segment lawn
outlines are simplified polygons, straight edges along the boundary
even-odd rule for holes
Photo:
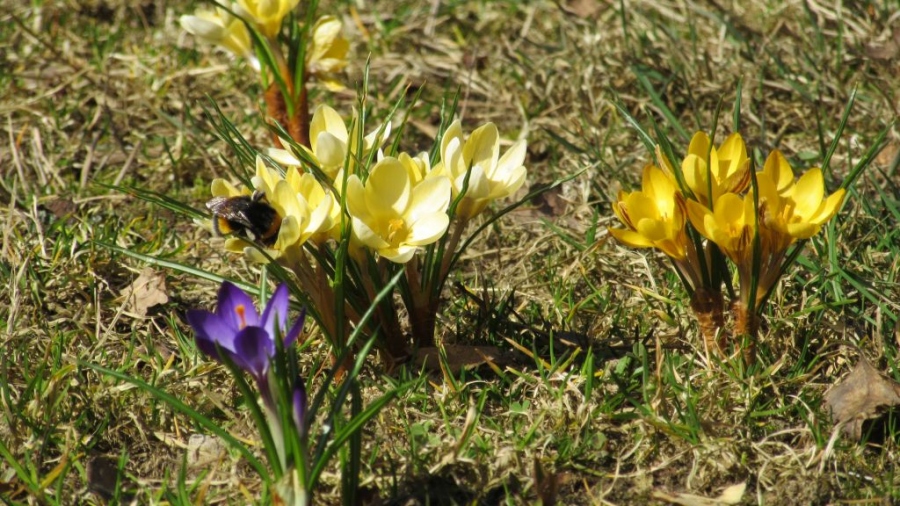
[[[341,92],[310,86],[309,105],[327,104],[349,119],[367,75],[367,112],[370,118],[407,117],[401,145],[410,153],[431,150],[451,101],[466,133],[489,121],[497,125],[503,152],[519,140],[527,141],[527,181],[514,195],[493,203],[476,225],[517,200],[525,203],[489,224],[460,257],[443,289],[435,334],[446,360],[388,362],[381,353],[369,356],[355,381],[354,403],[395,395],[360,431],[357,504],[891,504],[900,501],[900,412],[887,401],[855,408],[866,415],[856,434],[835,420],[825,394],[863,360],[893,381],[900,381],[900,136],[893,122],[900,114],[900,18],[893,2],[558,1],[321,1],[319,11],[342,19],[350,50]],[[212,309],[222,277],[253,287],[273,273],[226,249],[209,227],[210,181],[254,171],[216,131],[224,117],[258,150],[272,146],[259,79],[247,63],[186,33],[178,20],[203,4],[189,1],[36,0],[0,7],[0,204],[5,220],[0,253],[0,499],[9,504],[248,504],[273,500],[252,464],[225,441],[156,393],[165,392],[213,422],[261,459],[265,456],[246,398],[226,368],[199,351],[185,313],[194,308]],[[620,192],[640,189],[643,166],[656,161],[641,135],[665,136],[682,155],[698,130],[713,131],[715,146],[738,130],[757,169],[777,147],[798,173],[819,166],[831,195],[869,154],[872,161],[850,187],[837,214],[801,248],[763,310],[753,361],[747,361],[737,340],[727,340],[723,355],[707,348],[683,286],[663,252],[628,247],[607,232],[623,226],[612,210]],[[301,373],[318,389],[328,382],[330,344],[310,317],[300,356]],[[348,503],[342,492],[342,452],[325,467],[314,490],[316,504]],[[143,388],[100,368],[152,385]]]

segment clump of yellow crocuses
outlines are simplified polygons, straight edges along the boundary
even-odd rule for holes
[[[526,142],[521,139],[501,154],[499,129],[490,122],[465,135],[460,120],[443,122],[439,140],[428,153],[411,154],[401,151],[398,141],[387,143],[392,127],[389,117],[363,136],[369,121],[364,91],[350,121],[324,102],[312,108],[307,102],[307,84],[313,79],[332,92],[344,88],[337,75],[347,66],[348,45],[339,16],[316,16],[317,3],[294,0],[234,0],[217,8],[181,18],[182,27],[202,40],[221,46],[251,62],[262,78],[267,111],[276,146],[256,152],[225,119],[219,131],[245,165],[254,167],[252,175],[236,174],[244,184],[238,186],[220,178],[212,182],[213,199],[208,204],[216,231],[226,233],[225,249],[243,254],[249,262],[279,265],[270,271],[295,285],[333,346],[334,356],[342,355],[353,328],[364,327],[367,334],[379,334],[376,342],[389,365],[406,358],[411,350],[409,336],[416,347],[433,346],[437,312],[444,283],[472,236],[465,237],[466,229],[497,200],[508,198],[525,184]],[[488,217],[474,236],[499,215]],[[374,316],[366,322],[363,314],[374,307]],[[384,292],[399,291],[399,297],[384,296]]]
[[[249,261],[259,263],[276,262],[292,273],[309,302],[310,311],[339,350],[350,331],[394,275],[400,275],[397,286],[404,311],[391,299],[378,305],[369,331],[382,333],[378,345],[387,364],[406,359],[410,351],[408,334],[416,347],[433,346],[436,318],[442,287],[466,242],[461,242],[468,224],[485,212],[493,201],[510,196],[525,183],[525,141],[516,142],[502,155],[498,127],[488,122],[466,137],[458,120],[444,131],[442,144],[433,149],[440,157],[434,166],[426,152],[414,155],[394,149],[386,140],[390,133],[389,121],[362,137],[363,115],[357,114],[349,125],[334,108],[319,105],[311,121],[311,147],[288,142],[287,149],[272,147],[256,158],[256,173],[250,180],[254,196],[262,194],[281,221],[277,236],[265,245],[243,236],[226,238],[227,250],[243,253]],[[242,190],[224,180],[213,181],[213,196],[226,198],[251,195],[250,188]],[[350,266],[337,282],[337,266],[342,260]],[[407,332],[399,315],[408,314]]]
[[[698,319],[705,344],[712,349],[721,348],[724,323],[720,253],[734,265],[738,275],[739,293],[731,305],[735,337],[750,336],[751,347],[744,350],[745,358],[752,359],[759,315],[766,300],[785,270],[790,250],[799,240],[808,239],[819,232],[824,224],[835,215],[844,198],[845,190],[840,189],[826,198],[822,171],[814,167],[797,179],[787,159],[776,149],[769,154],[762,171],[753,173],[745,144],[738,134],[732,134],[716,149],[706,133],[698,132],[692,139],[686,155],[677,171],[658,146],[655,154],[660,167],[648,164],[643,171],[641,191],[621,192],[612,208],[626,229],[610,228],[609,233],[621,242],[632,247],[657,249],[669,256],[691,295],[691,306]]]

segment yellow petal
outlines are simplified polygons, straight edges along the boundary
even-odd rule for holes
[[[404,244],[419,246],[423,246],[434,243],[444,235],[449,225],[449,218],[447,214],[442,212],[438,212],[420,216],[419,215],[418,219],[410,224],[410,234],[404,242]]]
[[[824,178],[819,168],[813,168],[801,176],[794,187],[791,195],[796,207],[794,213],[805,220],[809,220],[818,210],[822,203],[824,196]]]
[[[405,214],[409,216],[413,221],[420,215],[425,215],[435,213],[445,213],[450,204],[451,196],[451,182],[445,177],[434,177],[423,181],[412,189],[412,193],[408,209]]]
[[[623,229],[608,228],[608,232],[619,241],[629,246],[639,248],[650,248],[654,247],[653,243],[638,233],[634,231]]]
[[[463,151],[463,159],[467,165],[480,166],[486,172],[486,176],[490,178],[493,174],[495,168],[499,157],[499,134],[496,126],[492,123],[488,123],[474,130],[467,139]]]
[[[794,176],[793,171],[789,163],[779,150],[776,149],[771,152],[764,165],[763,173],[767,174],[770,179],[775,183],[777,190],[780,194],[785,194],[794,183]]]
[[[837,212],[842,203],[846,193],[845,189],[841,188],[827,198],[823,203],[814,219],[817,223],[821,224],[826,222],[832,218]]]
[[[702,203],[709,205],[708,198],[709,193],[708,174],[708,168],[705,159],[691,153],[686,156],[682,163],[682,171],[685,183],[697,199]]]
[[[715,217],[718,228],[726,229],[727,228],[737,228],[745,225],[745,207],[746,203],[744,199],[733,193],[726,193],[719,198],[715,203],[713,213]],[[752,198],[747,197],[747,200],[752,203]]]
[[[690,142],[688,150],[688,155],[692,154],[700,158],[705,163],[709,155],[711,142],[709,137],[704,131],[698,131],[693,136]]]
[[[412,187],[407,172],[398,159],[391,157],[386,157],[373,167],[365,184],[365,201],[369,212],[377,219],[393,218],[402,215],[406,209],[410,200]]]
[[[687,200],[686,203],[688,219],[692,225],[700,234],[708,239],[712,239],[712,231],[710,225],[714,226],[715,222],[711,210],[705,206],[693,200]]]

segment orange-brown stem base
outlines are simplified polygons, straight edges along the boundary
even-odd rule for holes
[[[697,319],[706,348],[717,353],[721,353],[724,347],[723,335],[720,330],[724,328],[724,297],[720,291],[704,288],[696,290],[691,299],[690,305]]]

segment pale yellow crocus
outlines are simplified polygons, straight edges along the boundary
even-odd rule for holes
[[[441,162],[435,167],[435,171],[449,178],[452,184],[454,198],[465,190],[464,195],[456,210],[457,215],[467,220],[481,213],[491,201],[512,195],[523,185],[526,177],[526,169],[523,165],[526,153],[526,142],[520,139],[500,157],[499,135],[496,125],[488,123],[478,128],[465,138],[459,120],[453,122],[444,134],[441,144]]]
[[[348,130],[344,120],[333,108],[323,104],[317,107],[310,123],[310,148],[302,147],[311,160],[336,184],[343,180],[337,176],[347,164],[353,173],[356,157],[366,157],[372,149],[378,149],[390,134],[391,128],[391,122],[387,121],[382,128],[375,129],[363,138],[363,151],[359,154],[356,144],[357,128],[355,123],[352,131]],[[301,165],[300,161],[290,153],[279,153],[279,161],[284,161],[290,164]]]
[[[341,91],[345,86],[337,79],[337,74],[343,70],[348,64],[347,55],[350,46],[347,40],[343,35],[343,24],[336,16],[321,16],[316,22],[311,31],[311,42],[307,48],[306,57],[307,71],[314,76],[328,89],[332,91]]]
[[[250,35],[243,21],[222,8],[198,10],[192,15],[185,15],[180,17],[179,22],[185,30],[206,43],[222,46],[237,56],[247,58],[253,66],[258,67],[258,63],[254,54]]]
[[[283,18],[289,14],[298,4],[299,0],[237,0],[247,17],[259,30],[263,35],[270,39],[274,39],[280,30]]]
[[[418,248],[434,243],[445,234],[449,224],[449,218],[446,213],[451,197],[450,181],[445,177],[432,177],[414,185],[407,169],[397,158],[385,157],[372,168],[364,184],[357,174],[349,175],[347,182],[347,203],[352,221],[353,232],[360,242],[383,257],[395,263],[406,263],[412,258]]]

